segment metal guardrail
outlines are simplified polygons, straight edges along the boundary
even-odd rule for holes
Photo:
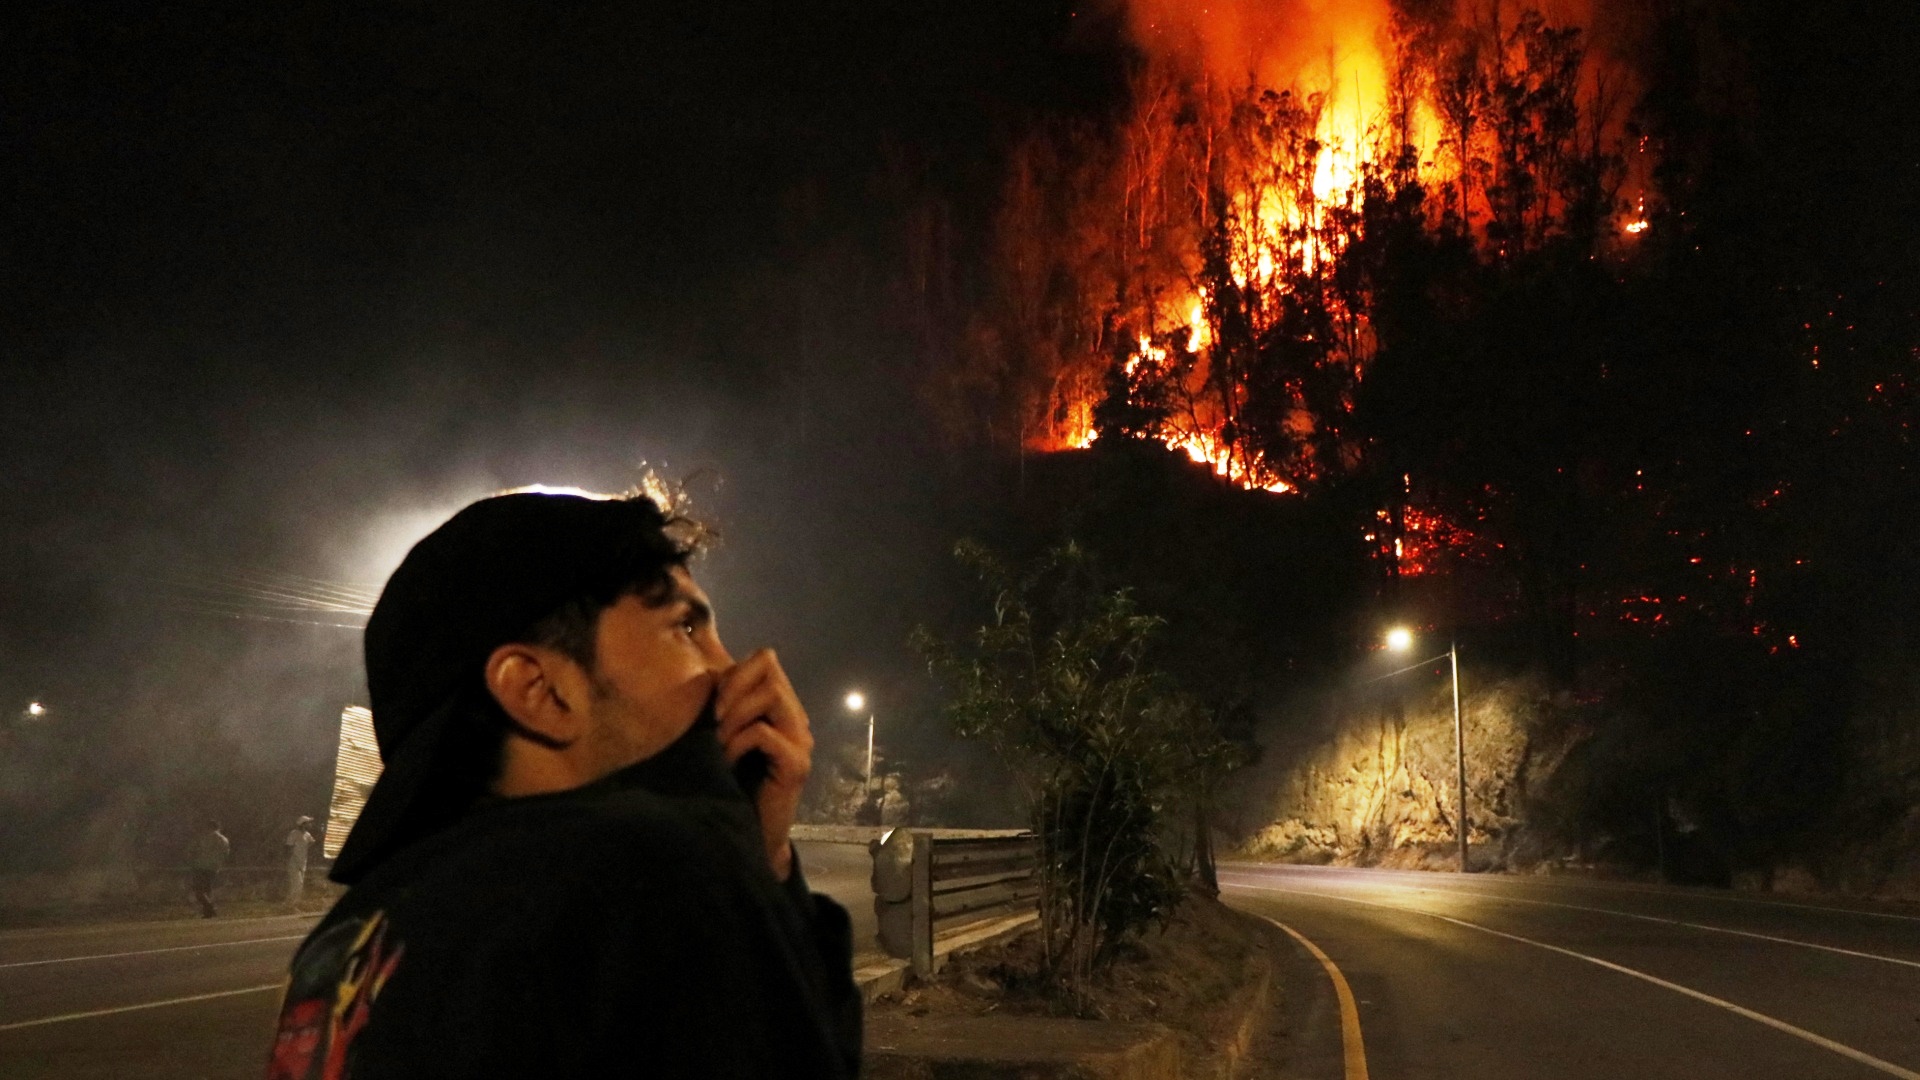
[[[879,938],[888,954],[911,961],[915,974],[924,977],[937,971],[947,951],[942,946],[991,924],[1038,911],[1038,839],[1030,832],[1014,830],[952,830],[898,829],[870,845],[874,863],[872,879]]]

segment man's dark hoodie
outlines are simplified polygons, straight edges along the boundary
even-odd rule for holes
[[[654,503],[520,492],[475,502],[416,545],[385,587],[366,630],[368,687],[383,769],[330,874],[351,887],[295,954],[267,1075],[272,1080],[381,1080],[440,1077],[853,1077],[860,1062],[860,1001],[851,976],[850,924],[843,908],[806,888],[797,856],[785,884],[773,877],[754,804],[722,754],[711,710],[666,751],[583,788],[509,799],[485,795],[483,781],[500,732],[497,707],[476,688],[487,653],[576,596],[612,600],[622,590],[660,581],[687,556]]]
[[[848,915],[829,898],[808,893],[797,859],[788,882],[776,882],[767,864],[754,811],[725,765],[713,726],[702,722],[665,752],[587,787],[566,793],[491,801],[379,864],[346,894],[302,946],[294,961],[268,1077],[272,1080],[381,1080],[404,1077],[852,1077],[858,1070],[861,1007],[851,976]]]

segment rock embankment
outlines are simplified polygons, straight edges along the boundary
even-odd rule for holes
[[[1355,708],[1331,703],[1323,717],[1275,741],[1264,756],[1265,765],[1242,780],[1242,820],[1249,824],[1239,850],[1251,857],[1306,862],[1401,866],[1450,865],[1455,852],[1458,805],[1451,689],[1444,682],[1439,687]],[[1528,850],[1525,815],[1529,789],[1552,775],[1572,741],[1548,719],[1554,708],[1551,696],[1530,682],[1502,682],[1468,694],[1464,700],[1470,842],[1478,858],[1500,866],[1545,852]]]

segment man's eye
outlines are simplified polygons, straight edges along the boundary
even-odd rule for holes
[[[692,637],[697,633],[698,627],[697,623],[693,620],[689,618],[680,621],[679,626],[687,636]]]

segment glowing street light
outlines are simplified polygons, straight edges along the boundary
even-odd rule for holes
[[[868,722],[867,745],[864,791],[871,791],[874,743],[874,714],[868,710]],[[867,701],[861,692],[854,690],[846,694],[844,702],[849,712],[857,714],[867,710]]]
[[[1461,707],[1460,680],[1456,644],[1451,641],[1445,657],[1450,663],[1456,742],[1457,788],[1458,819],[1455,825],[1459,849],[1460,873],[1468,872],[1467,802],[1466,779],[1464,759],[1464,733]],[[1385,640],[1386,647],[1393,652],[1406,652],[1411,648],[1414,640],[1411,630],[1404,627],[1394,627],[1388,631]],[[1413,667],[1422,667],[1433,661],[1426,661]]]
[[[48,711],[46,706],[41,702],[36,700],[29,703],[24,711],[29,718],[38,719],[44,717]]]

